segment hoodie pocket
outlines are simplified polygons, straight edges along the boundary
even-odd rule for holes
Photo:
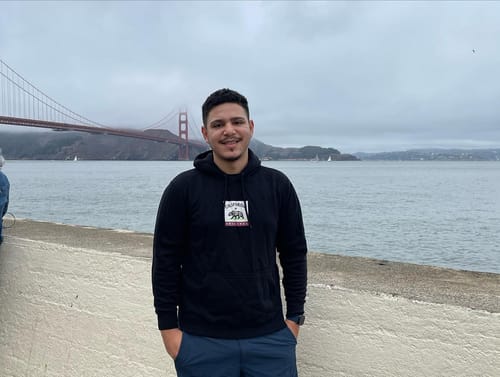
[[[249,321],[263,323],[268,321],[275,317],[277,307],[281,311],[281,301],[279,291],[279,281],[276,269],[268,269],[266,270],[250,273],[231,273],[209,272],[204,280],[202,296],[204,301],[204,305],[208,310],[212,320],[218,322],[239,323]]]

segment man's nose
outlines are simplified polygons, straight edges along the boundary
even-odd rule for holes
[[[231,122],[226,122],[223,130],[224,134],[232,134],[234,132],[234,128]]]

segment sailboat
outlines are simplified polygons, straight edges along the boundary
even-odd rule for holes
[[[331,160],[332,162],[331,155],[329,155],[328,159],[326,160],[330,162]]]
[[[75,154],[73,161],[78,161],[78,158]]]

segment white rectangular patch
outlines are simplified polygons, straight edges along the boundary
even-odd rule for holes
[[[235,227],[247,226],[249,225],[248,218],[248,201],[224,201],[224,210],[225,226],[237,226]]]

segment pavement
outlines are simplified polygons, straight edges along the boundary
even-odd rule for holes
[[[425,302],[458,306],[500,314],[500,274],[459,270],[360,257],[354,257],[331,254],[318,253],[311,251],[308,256],[309,284],[317,284],[387,295]],[[152,234],[110,229],[76,226],[22,219],[18,219],[13,227],[4,230],[6,237],[10,235],[40,241],[55,243],[72,247],[86,248],[138,257],[152,257]]]
[[[158,332],[153,308],[150,278],[153,234],[110,229],[76,226],[17,218],[14,226],[4,229],[5,240],[0,249],[0,376],[85,377],[89,376],[124,377],[175,377],[173,362],[166,354]],[[367,258],[318,253],[311,251],[308,256],[308,296],[306,302],[306,323],[300,331],[297,353],[300,377],[473,377],[496,377],[500,368],[500,274],[465,271]]]

